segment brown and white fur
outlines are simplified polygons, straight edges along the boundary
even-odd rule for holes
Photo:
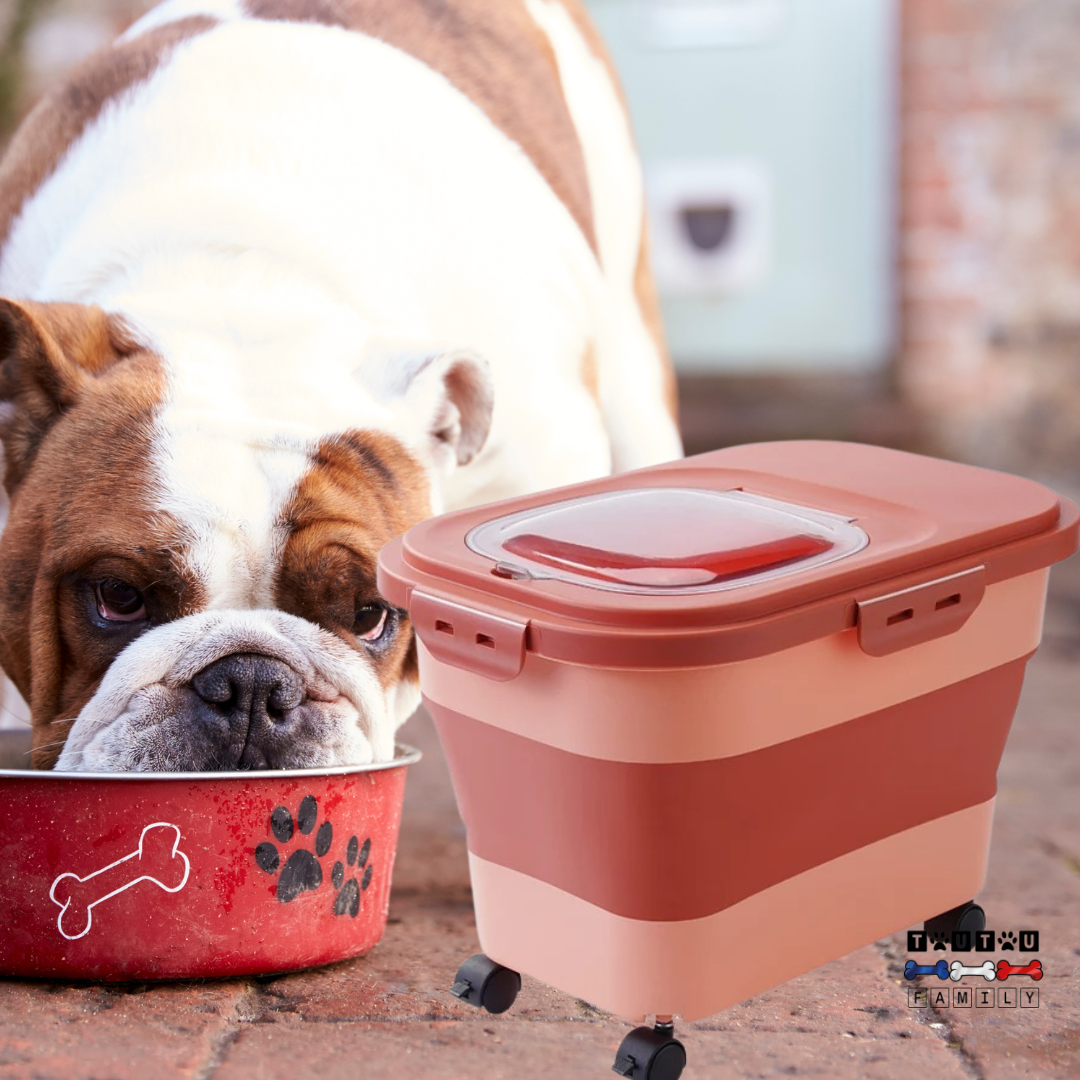
[[[644,256],[642,184],[626,116],[599,43],[571,0],[166,0],[31,113],[0,168],[0,416],[10,512],[0,546],[0,663],[31,706],[35,766],[80,770],[158,770],[314,766],[392,757],[394,731],[418,701],[408,619],[381,606],[373,576],[379,547],[425,515],[669,459],[680,454],[670,381]]]

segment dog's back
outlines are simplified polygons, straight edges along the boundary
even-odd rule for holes
[[[602,48],[574,0],[343,0],[252,0],[242,5],[170,0],[141,19],[112,49],[99,54],[47,99],[17,137],[0,171],[0,295],[99,303],[158,329],[161,318],[143,303],[146,293],[186,287],[193,272],[218,295],[234,286],[240,251],[266,284],[299,294],[313,281],[385,332],[467,343],[493,364],[498,405],[492,437],[482,460],[450,482],[451,505],[671,458],[680,452],[673,418],[673,387],[645,258],[641,183],[628,123]]]

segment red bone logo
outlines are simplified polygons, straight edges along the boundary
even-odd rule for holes
[[[92,924],[92,910],[95,906],[143,881],[148,881],[169,893],[179,892],[187,882],[191,865],[186,855],[178,849],[181,838],[180,828],[170,823],[157,822],[143,828],[137,850],[82,878],[73,873],[65,873],[55,878],[50,891],[50,899],[62,908],[56,921],[60,934],[70,940],[81,938],[89,932]]]
[[[999,960],[997,966],[997,979],[1003,981],[1012,975],[1019,974],[1025,974],[1037,981],[1044,977],[1041,962],[1037,959],[1024,966],[1013,965],[1005,960]]]

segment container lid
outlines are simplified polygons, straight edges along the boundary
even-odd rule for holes
[[[495,561],[499,572],[508,577],[559,580],[585,587],[635,594],[712,591],[743,587],[834,561],[867,546],[867,534],[847,519],[741,491],[716,491],[676,487],[646,487],[599,493],[558,501],[493,519],[471,530],[466,537],[468,548]]]
[[[513,677],[526,651],[564,661],[615,667],[693,667],[762,655],[857,625],[861,612],[883,626],[875,645],[887,650],[916,643],[923,631],[913,623],[894,630],[891,612],[877,601],[908,589],[935,588],[933,633],[958,627],[979,602],[985,585],[1047,566],[1076,551],[1079,513],[1073,504],[1033,481],[965,465],[859,444],[796,441],[733,447],[672,463],[428,519],[388,546],[380,556],[378,582],[385,598],[409,611],[424,645],[449,651],[450,661],[499,678]]]

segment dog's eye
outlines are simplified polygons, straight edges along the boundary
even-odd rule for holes
[[[384,635],[388,622],[388,609],[380,604],[368,604],[359,608],[356,612],[352,632],[359,639],[370,642],[376,641]]]
[[[101,617],[109,621],[132,622],[146,617],[146,610],[143,595],[139,590],[124,582],[113,580],[104,580],[95,585],[98,612]]]

